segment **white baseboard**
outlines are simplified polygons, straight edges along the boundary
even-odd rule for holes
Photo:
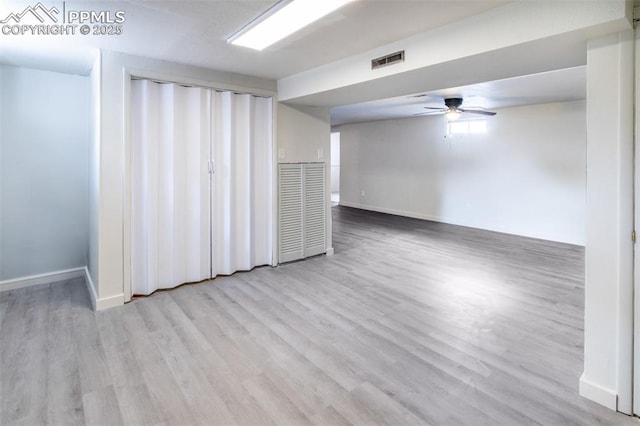
[[[579,394],[584,397],[615,411],[617,410],[617,403],[618,397],[615,391],[601,386],[586,379],[583,372],[579,380]]]
[[[83,267],[24,277],[4,281],[0,281],[0,292],[38,285],[58,282],[74,278],[83,277],[85,281],[93,309],[97,311],[119,306],[124,304],[124,294],[120,294],[104,298],[98,298],[98,293],[87,267]]]
[[[115,307],[124,305],[124,293],[108,297],[102,298],[97,299],[95,303],[95,311],[99,311]]]
[[[413,218],[432,221],[446,223],[440,218],[428,215],[405,211],[367,205],[358,203],[346,202],[340,201],[339,205],[349,207],[365,210],[389,214],[400,216]]]
[[[85,280],[89,294],[89,295],[94,311],[98,311],[114,307],[120,306],[124,304],[124,294],[120,294],[104,298],[98,298],[97,294],[97,290],[89,272],[87,266],[84,269],[85,276]]]
[[[334,254],[334,248],[332,247],[327,249],[326,254],[328,256],[333,256]]]
[[[412,218],[436,222],[477,229],[487,230],[492,232],[503,233],[511,235],[517,235],[529,238],[542,239],[542,240],[565,243],[565,244],[578,245],[584,247],[586,243],[565,238],[558,238],[550,239],[547,237],[525,233],[519,233],[513,230],[496,228],[497,227],[481,227],[477,224],[458,222],[445,219],[440,217],[418,213],[367,205],[358,203],[340,201],[339,205],[349,207],[365,210]]]
[[[79,277],[85,277],[85,267],[79,267],[81,268],[76,268],[35,275],[2,281],[0,281],[0,292],[5,291],[23,288],[25,287],[49,283],[52,283]]]

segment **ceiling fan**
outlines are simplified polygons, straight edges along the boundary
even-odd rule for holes
[[[498,113],[479,109],[471,109],[461,108],[463,102],[463,98],[445,98],[444,100],[445,108],[439,107],[431,107],[425,106],[424,109],[433,110],[425,113],[417,114],[418,115],[444,114],[448,121],[454,121],[460,118],[461,114],[464,113],[477,114],[490,116],[494,116]]]

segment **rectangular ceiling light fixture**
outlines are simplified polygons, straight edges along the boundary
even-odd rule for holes
[[[346,4],[355,0],[282,0],[264,13],[227,39],[227,42],[236,45],[248,47],[257,50],[261,50],[297,31]]]

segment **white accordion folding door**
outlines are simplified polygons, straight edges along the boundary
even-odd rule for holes
[[[257,97],[245,94],[236,94],[229,92],[214,92],[212,102],[212,118],[213,122],[212,149],[215,172],[212,177],[212,275],[227,275],[239,270],[249,270],[255,266],[272,263],[272,132],[271,99]]]
[[[146,80],[133,80],[131,86],[131,274],[132,295],[148,295],[159,289],[172,288],[184,283],[201,281],[222,274],[226,275],[272,262],[272,122],[271,99],[169,83],[158,83]]]

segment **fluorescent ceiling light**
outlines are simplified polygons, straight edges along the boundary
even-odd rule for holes
[[[348,3],[355,0],[295,0],[288,2],[283,0],[255,20],[226,40],[230,43],[255,49],[261,50],[295,32]]]

